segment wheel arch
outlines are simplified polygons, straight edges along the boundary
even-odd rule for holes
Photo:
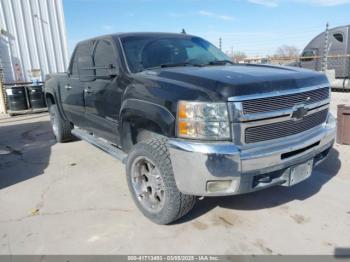
[[[49,106],[55,104],[56,104],[56,102],[53,94],[48,92],[46,93],[45,94],[46,104]]]
[[[150,102],[137,99],[129,99],[124,101],[121,108],[120,112],[121,128],[121,135],[122,147],[125,149],[130,149],[130,147],[136,143],[136,139],[137,135],[140,130],[147,130],[159,134],[163,136],[170,137],[174,136],[175,128],[175,118],[171,112],[166,108],[157,104]]]
[[[68,119],[64,113],[62,106],[59,99],[56,94],[56,92],[52,90],[45,92],[45,99],[48,107],[53,104],[57,105],[57,108],[59,113],[62,118],[63,119],[68,120]]]

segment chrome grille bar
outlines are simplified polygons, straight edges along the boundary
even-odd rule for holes
[[[245,129],[245,144],[254,143],[276,139],[285,137],[301,133],[322,124],[326,121],[328,113],[328,109],[323,110],[309,115],[298,121],[290,120],[279,122],[263,125],[251,127]]]
[[[308,105],[312,104],[329,99],[329,87],[325,87],[323,88],[309,91],[305,92],[286,95],[272,97],[260,98],[242,101],[243,114],[258,114],[288,109],[292,108],[296,105],[301,104]]]

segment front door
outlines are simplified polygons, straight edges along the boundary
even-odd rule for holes
[[[87,84],[84,92],[86,116],[89,120],[90,128],[94,134],[118,145],[120,144],[118,129],[119,123],[119,112],[121,104],[122,94],[120,79],[117,75],[118,69],[118,55],[114,43],[112,39],[107,38],[98,40],[94,48],[93,56],[95,72],[96,72],[96,80]]]

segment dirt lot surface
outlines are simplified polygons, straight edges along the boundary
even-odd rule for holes
[[[191,214],[171,226],[160,226],[153,224],[141,215],[130,198],[126,183],[124,166],[119,162],[108,155],[83,141],[61,144],[57,144],[54,139],[47,114],[0,118],[0,254],[198,254],[335,254],[339,248],[350,248],[350,146],[335,145],[327,161],[317,168],[310,179],[291,188],[277,187],[250,194],[230,197],[208,198],[199,201]],[[332,111],[336,113],[336,105],[340,103],[350,104],[350,94],[334,93],[332,101]]]

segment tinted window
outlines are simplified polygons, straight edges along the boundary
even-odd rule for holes
[[[92,74],[92,71],[87,69],[92,67],[90,60],[91,60],[92,49],[93,45],[93,41],[87,41],[89,42],[84,42],[78,45],[76,52],[77,62],[78,62],[79,74],[81,76],[87,76]]]
[[[133,36],[122,39],[122,42],[129,67],[132,72],[139,72],[148,68],[156,67],[161,65],[182,63],[197,64],[204,65],[214,61],[223,60],[231,60],[217,48],[208,42],[200,38],[187,36],[179,37],[140,36]]]
[[[342,42],[343,42],[344,38],[343,40],[343,34],[339,33],[334,34],[333,36],[337,41]]]
[[[70,70],[72,75],[75,76],[79,75],[78,74],[78,65],[76,52],[75,51],[74,56],[72,59],[71,70]]]
[[[109,41],[105,40],[100,40],[97,44],[94,55],[94,60],[96,71],[96,76],[106,76],[108,73],[109,68],[111,68],[111,65],[115,66],[116,64],[116,59],[112,44]]]
[[[304,62],[311,61],[315,59],[316,53],[314,50],[305,50],[302,55],[302,56],[300,60]]]

